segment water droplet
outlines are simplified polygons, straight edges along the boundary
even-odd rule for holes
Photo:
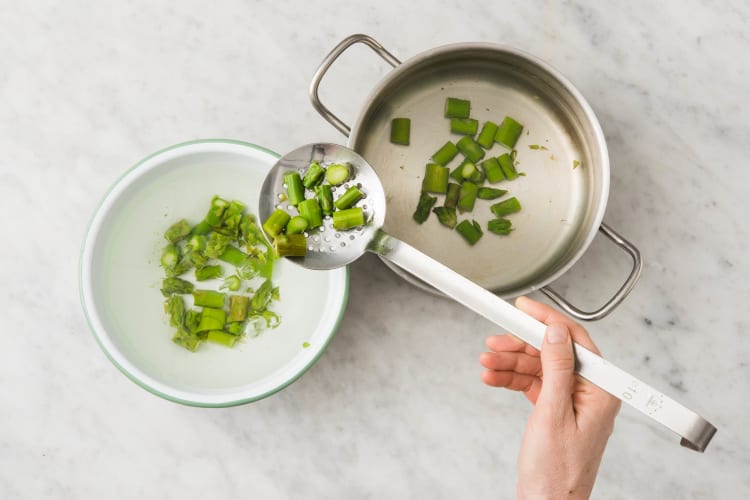
[[[313,236],[313,241],[318,242],[320,239],[321,238],[317,235]]]
[[[333,235],[337,238],[340,238],[341,237],[341,233],[337,232]]]
[[[363,210],[367,210],[367,205],[364,205],[362,206]]]
[[[341,242],[340,245],[341,247],[345,247],[346,245],[346,243],[345,242]]]
[[[329,238],[331,237],[326,235],[324,238],[324,241],[329,242],[330,242],[331,239]]]
[[[285,183],[283,183],[282,186],[285,190],[286,189],[288,188],[288,185]]]
[[[308,248],[309,251],[314,251],[314,248],[311,244]]]
[[[354,235],[350,235],[349,238],[349,239],[353,241],[355,238],[355,236]]]
[[[362,184],[361,183],[357,183],[356,187],[360,189],[362,188]]]
[[[337,249],[333,246],[330,246],[329,248],[331,252],[335,252],[336,250]]]
[[[310,236],[309,235],[307,231],[305,231],[304,233],[303,231],[303,235],[306,237]]]

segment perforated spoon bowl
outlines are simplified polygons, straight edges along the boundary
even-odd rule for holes
[[[300,147],[282,157],[269,172],[261,189],[258,211],[261,221],[265,221],[278,207],[294,214],[297,210],[285,203],[283,176],[292,170],[303,174],[314,159],[324,166],[336,163],[350,163],[354,175],[348,183],[335,188],[334,199],[351,185],[357,185],[365,196],[357,205],[363,208],[366,222],[364,226],[346,231],[335,230],[330,216],[326,217],[323,226],[307,233],[307,256],[291,259],[309,269],[332,269],[350,264],[369,251],[386,259],[430,284],[458,302],[537,348],[541,348],[546,326],[485,289],[411,246],[389,235],[382,230],[386,211],[386,196],[378,176],[366,160],[354,151],[340,145],[320,143]],[[704,451],[716,431],[715,427],[699,415],[582,346],[574,343],[577,373],[588,380],[681,436],[681,445],[697,451]]]

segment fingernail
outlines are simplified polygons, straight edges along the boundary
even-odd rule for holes
[[[547,327],[546,334],[547,338],[547,342],[551,344],[560,344],[566,342],[568,337],[568,329],[564,325],[558,324],[552,324]]]

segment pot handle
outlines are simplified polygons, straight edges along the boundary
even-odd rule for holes
[[[542,292],[569,314],[581,320],[589,321],[598,320],[609,314],[613,309],[619,305],[630,292],[638,281],[643,268],[643,262],[639,251],[636,247],[607,225],[602,223],[599,229],[602,233],[613,241],[618,246],[629,254],[633,260],[633,267],[625,282],[610,300],[608,301],[600,308],[590,312],[584,311],[576,307],[571,304],[559,294],[547,286],[541,288]]]
[[[321,102],[318,94],[318,90],[321,80],[335,60],[348,48],[357,43],[362,43],[368,46],[389,64],[394,67],[399,66],[402,62],[389,52],[378,42],[370,36],[362,34],[355,34],[346,38],[334,47],[321,63],[314,75],[310,86],[309,93],[312,104],[319,114],[344,135],[348,137],[351,129],[348,125],[335,115]]]

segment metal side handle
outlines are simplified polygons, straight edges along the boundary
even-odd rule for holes
[[[343,134],[348,137],[351,129],[348,125],[334,114],[320,101],[319,94],[319,86],[325,74],[336,59],[348,48],[357,43],[362,43],[368,46],[389,64],[394,67],[399,66],[402,62],[389,52],[378,42],[370,36],[362,34],[355,34],[348,37],[335,46],[322,62],[314,75],[310,86],[309,93],[312,104],[319,113],[324,118]]]
[[[532,318],[502,299],[423,253],[380,230],[370,244],[368,250],[379,255],[418,277],[468,308],[517,336],[537,349],[541,347],[546,328],[544,324]],[[681,445],[703,453],[717,429],[702,417],[579,344],[574,344],[577,373],[609,393],[681,436]]]
[[[570,303],[558,293],[548,286],[542,287],[541,291],[570,315],[578,319],[588,321],[598,320],[604,317],[617,307],[632,290],[640,277],[643,267],[643,262],[639,251],[636,247],[607,225],[603,223],[600,226],[600,232],[609,238],[619,247],[628,253],[633,258],[633,266],[629,275],[624,283],[615,294],[612,298],[607,301],[603,306],[593,311],[583,311]]]

